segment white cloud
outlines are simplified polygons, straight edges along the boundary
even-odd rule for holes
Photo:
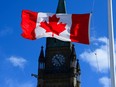
[[[98,70],[100,72],[107,72],[109,68],[110,64],[109,66],[109,56],[108,47],[109,47],[108,43],[108,39],[106,37],[102,37],[97,39],[94,38],[94,43],[92,44],[97,45],[97,47],[93,52],[91,49],[84,51],[81,55],[80,53],[80,58],[84,61],[90,64],[90,66],[96,70]]]
[[[29,82],[31,81],[27,82],[24,82],[18,81],[11,79],[7,79],[5,82],[6,87],[35,87],[34,84],[35,83]]]
[[[111,87],[110,80],[111,79],[107,77],[103,77],[99,79],[99,81],[103,86],[104,87]]]
[[[108,44],[108,39],[105,37],[100,37],[102,38],[98,38],[99,43],[100,42],[104,42],[102,43]],[[97,41],[97,40],[96,39],[96,41]]]
[[[21,57],[10,56],[12,57],[8,58],[8,59],[10,62],[10,64],[11,62],[13,66],[17,67],[24,68],[24,66],[27,62],[27,60]]]
[[[100,84],[104,85],[102,86],[105,87],[111,87],[111,78],[109,78],[105,76],[99,79]],[[116,84],[116,71],[115,73],[115,86]]]

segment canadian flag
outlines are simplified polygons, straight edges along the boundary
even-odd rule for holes
[[[53,37],[63,41],[68,41],[81,43],[85,44],[89,44],[89,27],[90,13],[86,14],[60,14],[46,13],[38,12],[40,13],[30,11],[28,10],[23,10],[22,13],[22,18],[21,25],[23,33],[21,35],[25,38],[32,40],[44,37]]]

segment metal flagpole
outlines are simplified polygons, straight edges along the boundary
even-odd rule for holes
[[[110,68],[111,82],[111,87],[116,87],[115,80],[116,80],[115,77],[115,57],[114,44],[114,37],[113,24],[113,14],[112,10],[113,12],[112,5],[112,0],[108,0],[108,23],[109,27],[108,25],[109,29],[108,27],[109,33],[109,46],[110,60]]]

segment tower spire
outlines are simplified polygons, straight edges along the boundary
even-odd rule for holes
[[[66,13],[65,2],[65,0],[59,0],[57,8],[56,13]]]
[[[74,43],[72,46],[72,55],[75,56],[76,56],[75,48],[74,47]]]
[[[77,63],[76,68],[77,72],[76,70],[77,82],[78,87],[80,87],[80,79],[81,71],[79,61],[77,58]]]
[[[39,69],[44,69],[45,61],[44,53],[43,48],[43,47],[42,45],[40,55],[38,60],[39,64]]]
[[[39,58],[39,62],[44,62],[44,54],[43,47],[42,45],[41,50]]]
[[[71,61],[76,61],[76,54],[74,46],[74,43],[72,46],[71,58]]]
[[[81,72],[80,67],[79,60],[77,58],[77,65],[76,66],[77,70],[77,74],[80,75],[81,74],[80,70]]]

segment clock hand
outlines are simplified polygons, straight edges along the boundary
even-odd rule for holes
[[[59,59],[57,58],[55,58],[58,62],[61,66],[62,65]]]

